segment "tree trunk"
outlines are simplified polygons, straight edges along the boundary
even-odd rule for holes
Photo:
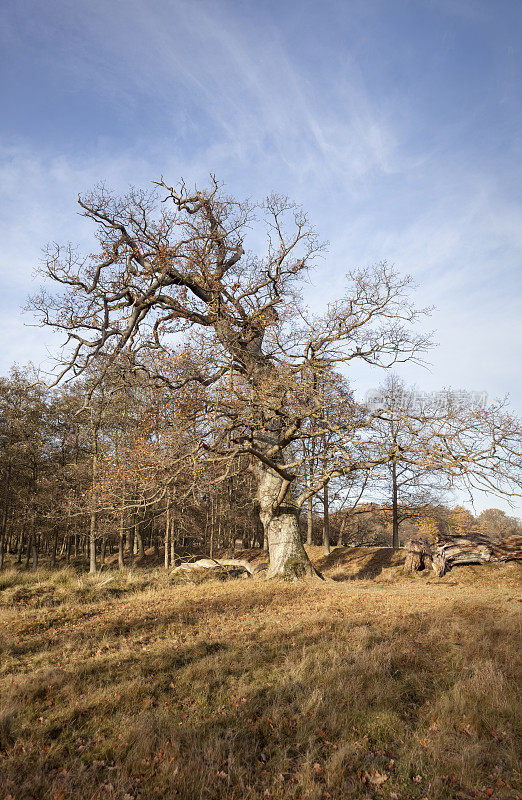
[[[330,532],[329,509],[329,503],[328,484],[326,483],[323,490],[323,547],[325,555],[330,554]]]
[[[270,564],[267,574],[268,578],[279,576],[288,580],[317,575],[302,544],[298,522],[298,510],[289,503],[287,498],[286,504],[278,502],[283,483],[283,479],[273,470],[262,464],[258,464],[254,467],[258,480],[258,487],[257,494],[260,507],[260,517],[268,542]]]
[[[118,569],[121,570],[124,568],[124,527],[125,517],[123,507],[122,508],[119,517],[119,528],[118,551]]]
[[[313,512],[312,505],[313,501],[311,496],[307,500],[307,545],[311,546],[313,543]]]
[[[35,536],[35,516],[34,511],[31,516],[30,530],[27,548],[25,564],[25,568],[28,569],[29,567],[30,560],[33,549],[33,545]]]
[[[412,573],[423,569],[425,565],[425,558],[429,551],[429,545],[423,540],[412,540],[407,543],[407,553],[403,571]]]
[[[170,526],[170,561],[172,567],[175,563],[175,548],[176,544],[175,527],[175,521],[173,517],[171,517]]]
[[[92,432],[92,449],[91,476],[92,481],[91,494],[90,531],[89,529],[89,572],[92,574],[96,573],[96,529],[97,525],[96,510],[96,489],[97,467],[97,452],[98,446],[97,429],[93,427]]]
[[[2,518],[0,524],[0,570],[3,570],[4,560],[4,546],[6,537],[8,513],[9,501],[9,494],[11,474],[11,464],[9,463],[6,469],[6,476],[4,488],[4,497],[2,514]]]
[[[212,495],[211,500],[211,518],[210,539],[209,548],[210,558],[213,558],[214,554],[214,549],[215,527],[215,509],[214,498]]]
[[[265,536],[263,526],[260,519],[259,514],[259,510],[257,502],[253,506],[253,547],[258,547],[262,549],[268,549],[264,547],[265,541]]]
[[[38,542],[36,536],[33,536],[32,549],[32,571],[36,571],[38,567]]]
[[[91,510],[90,518],[89,541],[89,573],[95,573],[97,564],[96,563],[96,510]]]
[[[25,569],[28,569],[29,567],[31,552],[34,533],[31,531],[29,535],[29,536],[26,555],[25,560]]]
[[[145,554],[143,540],[140,529],[140,525],[138,521],[136,524],[135,537],[137,545],[137,553],[138,557],[142,560],[144,558]]]
[[[33,514],[32,531],[31,544],[32,566],[32,570],[35,571],[38,567],[38,541],[37,536],[35,530],[35,518]],[[29,549],[28,551],[28,557],[29,555]]]
[[[100,556],[100,571],[102,570],[105,564],[106,551],[107,545],[107,540],[105,536],[104,536],[102,540]]]
[[[398,490],[397,485],[396,462],[392,462],[392,545],[393,549],[399,549],[399,533],[398,510]]]
[[[224,506],[224,544],[227,558],[232,559],[234,555],[235,547],[235,536],[234,527],[232,519],[232,479],[229,478],[227,482]]]
[[[54,531],[53,544],[51,559],[51,566],[54,567],[56,566],[57,557],[58,541],[58,527],[56,526]]]
[[[264,514],[267,534],[270,565],[267,574],[268,578],[278,576],[291,580],[316,574],[301,541],[297,515],[293,510],[280,508],[276,516],[270,512]]]
[[[346,525],[347,517],[347,513],[346,513],[342,515],[342,520],[340,525],[338,538],[337,543],[338,546],[344,546],[344,532]]]
[[[309,489],[312,485],[316,464],[315,459],[316,439],[312,438],[310,446],[310,459],[308,465],[308,473],[305,477],[305,482],[307,478],[307,485]],[[313,496],[310,496],[307,500],[307,545],[310,546],[313,544]],[[312,428],[314,428],[315,424],[312,418]]]
[[[166,518],[164,538],[164,564],[166,570],[169,566],[169,544],[170,522],[170,497],[167,497],[166,514]]]
[[[132,520],[131,520],[128,533],[128,537],[129,559],[129,566],[131,569],[134,565],[134,524]]]
[[[23,548],[24,540],[24,533],[27,522],[27,509],[24,514],[24,517],[20,531],[20,534],[18,543],[17,554],[17,558],[16,563],[21,565],[22,561]]]

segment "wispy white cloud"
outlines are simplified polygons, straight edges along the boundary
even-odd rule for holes
[[[201,2],[111,2],[95,0],[90,5],[55,2],[43,30],[32,30],[31,35],[56,45],[56,58],[61,60],[60,69],[69,71],[78,87],[96,87],[97,92],[118,104],[139,104],[146,98],[163,111],[165,127],[172,132],[173,142],[191,140],[192,146],[205,149],[216,138],[227,142],[228,156],[246,167],[261,158],[273,165],[282,164],[294,180],[323,182],[340,179],[348,191],[353,181],[372,171],[390,168],[395,142],[391,127],[382,112],[370,102],[358,70],[334,53],[330,55],[331,76],[326,86],[318,86],[315,66],[302,57],[297,65],[288,52],[277,25],[266,22],[261,36],[254,20],[234,14],[227,6]],[[142,131],[133,132],[145,139],[156,138],[144,112]]]

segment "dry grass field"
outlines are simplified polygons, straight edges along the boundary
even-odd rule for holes
[[[174,583],[160,568],[141,566],[130,572],[80,576],[72,569],[31,574],[9,570],[0,576],[0,800],[151,800],[158,798],[250,800],[278,798],[345,799],[521,798],[517,747],[520,743],[520,565],[459,567],[443,578],[401,575],[401,555],[388,550],[337,549],[325,559],[316,548],[311,556],[330,581],[293,584],[258,580],[204,581],[198,585]]]

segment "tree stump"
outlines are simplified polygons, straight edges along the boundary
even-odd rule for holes
[[[404,571],[412,573],[413,572],[420,571],[431,565],[432,559],[430,547],[430,543],[426,540],[422,538],[411,540],[407,543],[407,550],[408,550],[404,567]]]

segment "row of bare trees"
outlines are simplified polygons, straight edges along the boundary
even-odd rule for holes
[[[121,364],[99,385],[87,379],[49,391],[38,385],[33,374],[15,369],[8,378],[0,379],[0,457],[2,484],[0,543],[0,567],[8,554],[11,562],[38,565],[39,555],[44,554],[52,566],[58,561],[87,560],[92,572],[103,565],[107,555],[118,553],[118,563],[131,565],[146,547],[165,548],[165,566],[175,562],[177,550],[231,548],[239,538],[247,546],[263,546],[263,535],[253,508],[249,475],[235,469],[225,482],[215,483],[211,465],[195,461],[185,417],[173,425],[174,404],[136,378]]]
[[[0,456],[2,467],[0,560],[36,567],[42,554],[47,564],[88,563],[92,572],[111,560],[122,568],[142,558],[146,549],[168,568],[186,554],[227,552],[230,557],[236,548],[267,547],[247,456],[216,462],[213,449],[200,448],[200,437],[218,439],[224,434],[207,422],[203,430],[196,429],[192,393],[187,389],[187,403],[178,392],[152,386],[147,378],[122,359],[108,367],[102,384],[88,377],[51,391],[40,387],[31,373],[13,370],[9,378],[0,379]],[[309,497],[299,518],[300,538],[310,544],[321,544],[327,554],[331,545],[397,545],[399,524],[402,541],[418,534],[428,538],[443,534],[465,535],[482,534],[495,541],[521,531],[517,521],[492,508],[476,518],[460,506],[451,511],[439,502],[444,487],[440,476],[426,468],[412,473],[400,462],[361,475],[358,483],[335,477],[318,494]],[[306,492],[331,457],[327,437],[312,442],[313,456],[295,449],[294,462],[304,464],[297,491]],[[377,428],[383,445],[392,448],[397,439],[397,425],[390,424],[388,438],[379,415]],[[371,491],[381,501],[366,503],[364,492]]]

